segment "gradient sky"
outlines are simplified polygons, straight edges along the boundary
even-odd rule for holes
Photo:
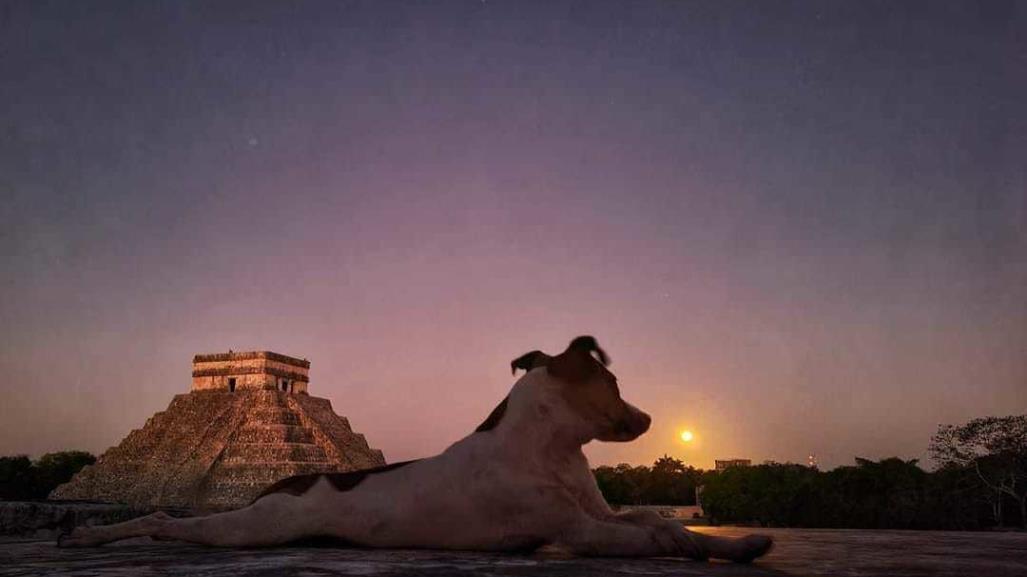
[[[922,458],[936,425],[1027,410],[1027,5],[1014,2],[480,2],[0,2],[0,454],[108,448],[189,387],[193,353],[266,348],[312,360],[311,393],[325,398],[392,461],[432,454],[472,430],[508,391],[510,359],[536,347],[558,353],[574,335],[593,333],[610,354],[625,397],[654,416],[653,430],[633,444],[588,446],[593,463],[649,463],[664,452],[704,468],[724,457],[802,461],[813,450],[825,467],[851,463],[854,456]],[[694,430],[698,440],[686,446],[675,438],[682,427]]]

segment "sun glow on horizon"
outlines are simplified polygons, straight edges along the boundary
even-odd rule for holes
[[[691,442],[694,438],[694,434],[689,430],[685,430],[680,433],[680,439],[684,442]]]

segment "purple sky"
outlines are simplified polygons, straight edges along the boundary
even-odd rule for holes
[[[189,388],[193,353],[265,348],[311,359],[311,393],[325,397],[391,461],[432,454],[475,428],[510,387],[509,360],[533,348],[559,352],[574,335],[593,333],[611,354],[625,397],[654,416],[652,432],[632,444],[589,446],[594,463],[648,463],[665,452],[705,468],[724,457],[801,461],[813,450],[825,467],[851,463],[854,456],[922,458],[937,424],[1027,411],[1027,7],[1022,3],[762,2],[343,2],[0,2],[0,455],[78,448],[101,452]],[[684,427],[698,436],[691,446],[676,440]]]

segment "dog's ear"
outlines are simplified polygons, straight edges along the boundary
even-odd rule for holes
[[[519,368],[529,373],[532,369],[547,365],[552,357],[538,350],[534,350],[519,357],[511,362],[511,369],[514,375]]]
[[[608,356],[598,344],[595,338],[591,336],[579,336],[573,340],[568,347],[568,351],[575,350],[583,351],[589,354],[595,353],[598,360],[605,366],[610,365],[610,360]]]
[[[596,359],[605,366],[609,363],[609,358],[599,346],[594,338],[590,336],[582,336],[573,340],[565,351],[551,360],[547,367],[550,374],[567,382],[575,383],[586,381],[597,373],[600,369],[596,364]]]

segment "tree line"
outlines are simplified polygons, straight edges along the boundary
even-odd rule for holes
[[[942,425],[932,439],[929,451],[939,466],[935,471],[924,471],[915,460],[892,458],[877,461],[857,458],[854,465],[823,471],[797,464],[766,463],[762,465],[730,468],[723,471],[702,471],[666,456],[656,461],[652,467],[623,465],[595,468],[594,473],[599,487],[611,505],[696,505],[696,487],[700,490],[703,509],[711,523],[796,527],[972,530],[1009,526],[1027,527],[1027,415],[974,419],[963,425]]]
[[[49,493],[59,485],[69,481],[82,467],[95,463],[96,457],[88,452],[80,451],[65,451],[45,454],[34,462],[24,455],[0,457],[0,500],[34,500],[45,499]]]
[[[915,460],[892,458],[875,461],[857,458],[855,466],[846,466],[823,472],[802,465],[773,463],[749,467],[737,467],[705,474],[703,481],[702,500],[705,513],[712,523],[742,523],[766,526],[830,528],[975,530],[1015,522],[1009,515],[998,520],[992,515],[985,495],[971,472],[964,469],[943,468],[931,473],[921,469]]]

